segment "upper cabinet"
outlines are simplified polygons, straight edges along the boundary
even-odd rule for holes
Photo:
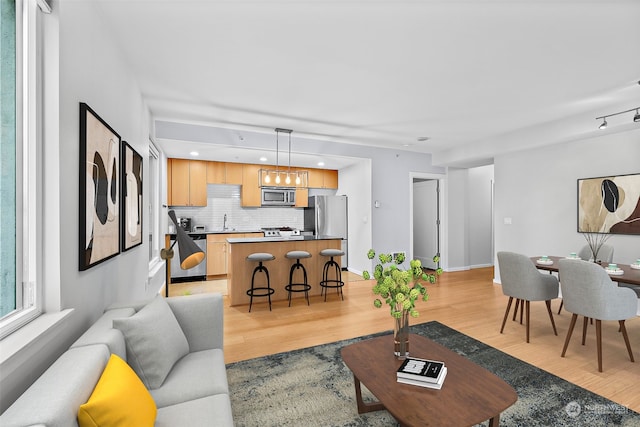
[[[261,165],[247,164],[243,164],[242,167],[241,207],[261,207],[261,189],[259,186],[259,174],[262,167]]]
[[[314,188],[337,189],[338,187],[338,170],[312,169],[308,169],[309,188]]]
[[[261,207],[260,173],[264,174],[261,181],[265,182],[265,169],[264,165],[254,164],[230,163],[214,161],[205,161],[182,159],[168,159],[167,168],[167,201],[169,206],[207,206],[207,184],[228,184],[241,185],[241,207]],[[269,185],[296,188],[296,207],[306,207],[308,198],[308,188],[338,189],[338,170],[333,170],[286,167],[279,168],[281,175],[281,184],[275,184],[275,172]],[[307,171],[308,175],[307,188],[303,183],[299,186],[295,184],[295,173],[299,171]],[[287,185],[285,180],[287,172],[291,172],[291,182]]]
[[[207,206],[207,190],[206,188],[207,162],[194,160],[182,159],[168,159],[168,204],[171,206]]]
[[[207,162],[206,182],[210,184],[229,184],[242,185],[243,181],[243,164],[239,163],[231,163],[212,161]]]

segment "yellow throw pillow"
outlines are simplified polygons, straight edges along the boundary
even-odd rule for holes
[[[132,426],[141,427],[154,425],[157,412],[156,404],[150,394],[136,374],[125,361],[113,353],[87,403],[80,406],[78,413],[78,422],[80,427],[128,427]]]

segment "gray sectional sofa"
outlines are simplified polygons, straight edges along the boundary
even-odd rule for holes
[[[133,369],[152,397],[157,408],[155,426],[233,426],[233,422],[223,352],[223,314],[222,297],[217,293],[167,298],[157,297],[150,302],[113,306],[108,309],[19,399],[0,416],[0,425],[4,427],[19,426],[34,426],[61,427],[78,426],[78,410],[90,397],[112,354],[118,355]]]

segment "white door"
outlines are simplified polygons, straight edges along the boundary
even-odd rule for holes
[[[435,179],[427,180],[421,180],[415,179],[413,185],[413,244],[414,258],[421,260],[423,267],[434,269],[438,268],[437,264],[433,262],[433,256],[439,254],[440,249],[439,244],[439,181]]]

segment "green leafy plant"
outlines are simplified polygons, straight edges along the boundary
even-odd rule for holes
[[[443,272],[440,267],[433,273],[426,273],[423,269],[420,260],[414,259],[409,262],[409,269],[403,271],[399,266],[405,262],[405,255],[401,253],[394,257],[390,254],[381,253],[378,257],[379,263],[375,265],[373,273],[376,283],[373,288],[373,293],[380,296],[390,306],[391,316],[397,319],[401,318],[403,314],[408,312],[413,318],[418,317],[419,313],[415,307],[416,302],[419,298],[423,301],[428,301],[428,292],[424,284],[428,283],[433,284],[437,282],[437,276]],[[381,308],[384,302],[379,298],[375,298],[374,307]],[[374,250],[370,249],[367,255],[369,259],[373,259],[377,256]],[[364,271],[362,277],[366,280],[372,278],[368,271]],[[436,264],[439,260],[439,256],[434,256],[433,260]]]

